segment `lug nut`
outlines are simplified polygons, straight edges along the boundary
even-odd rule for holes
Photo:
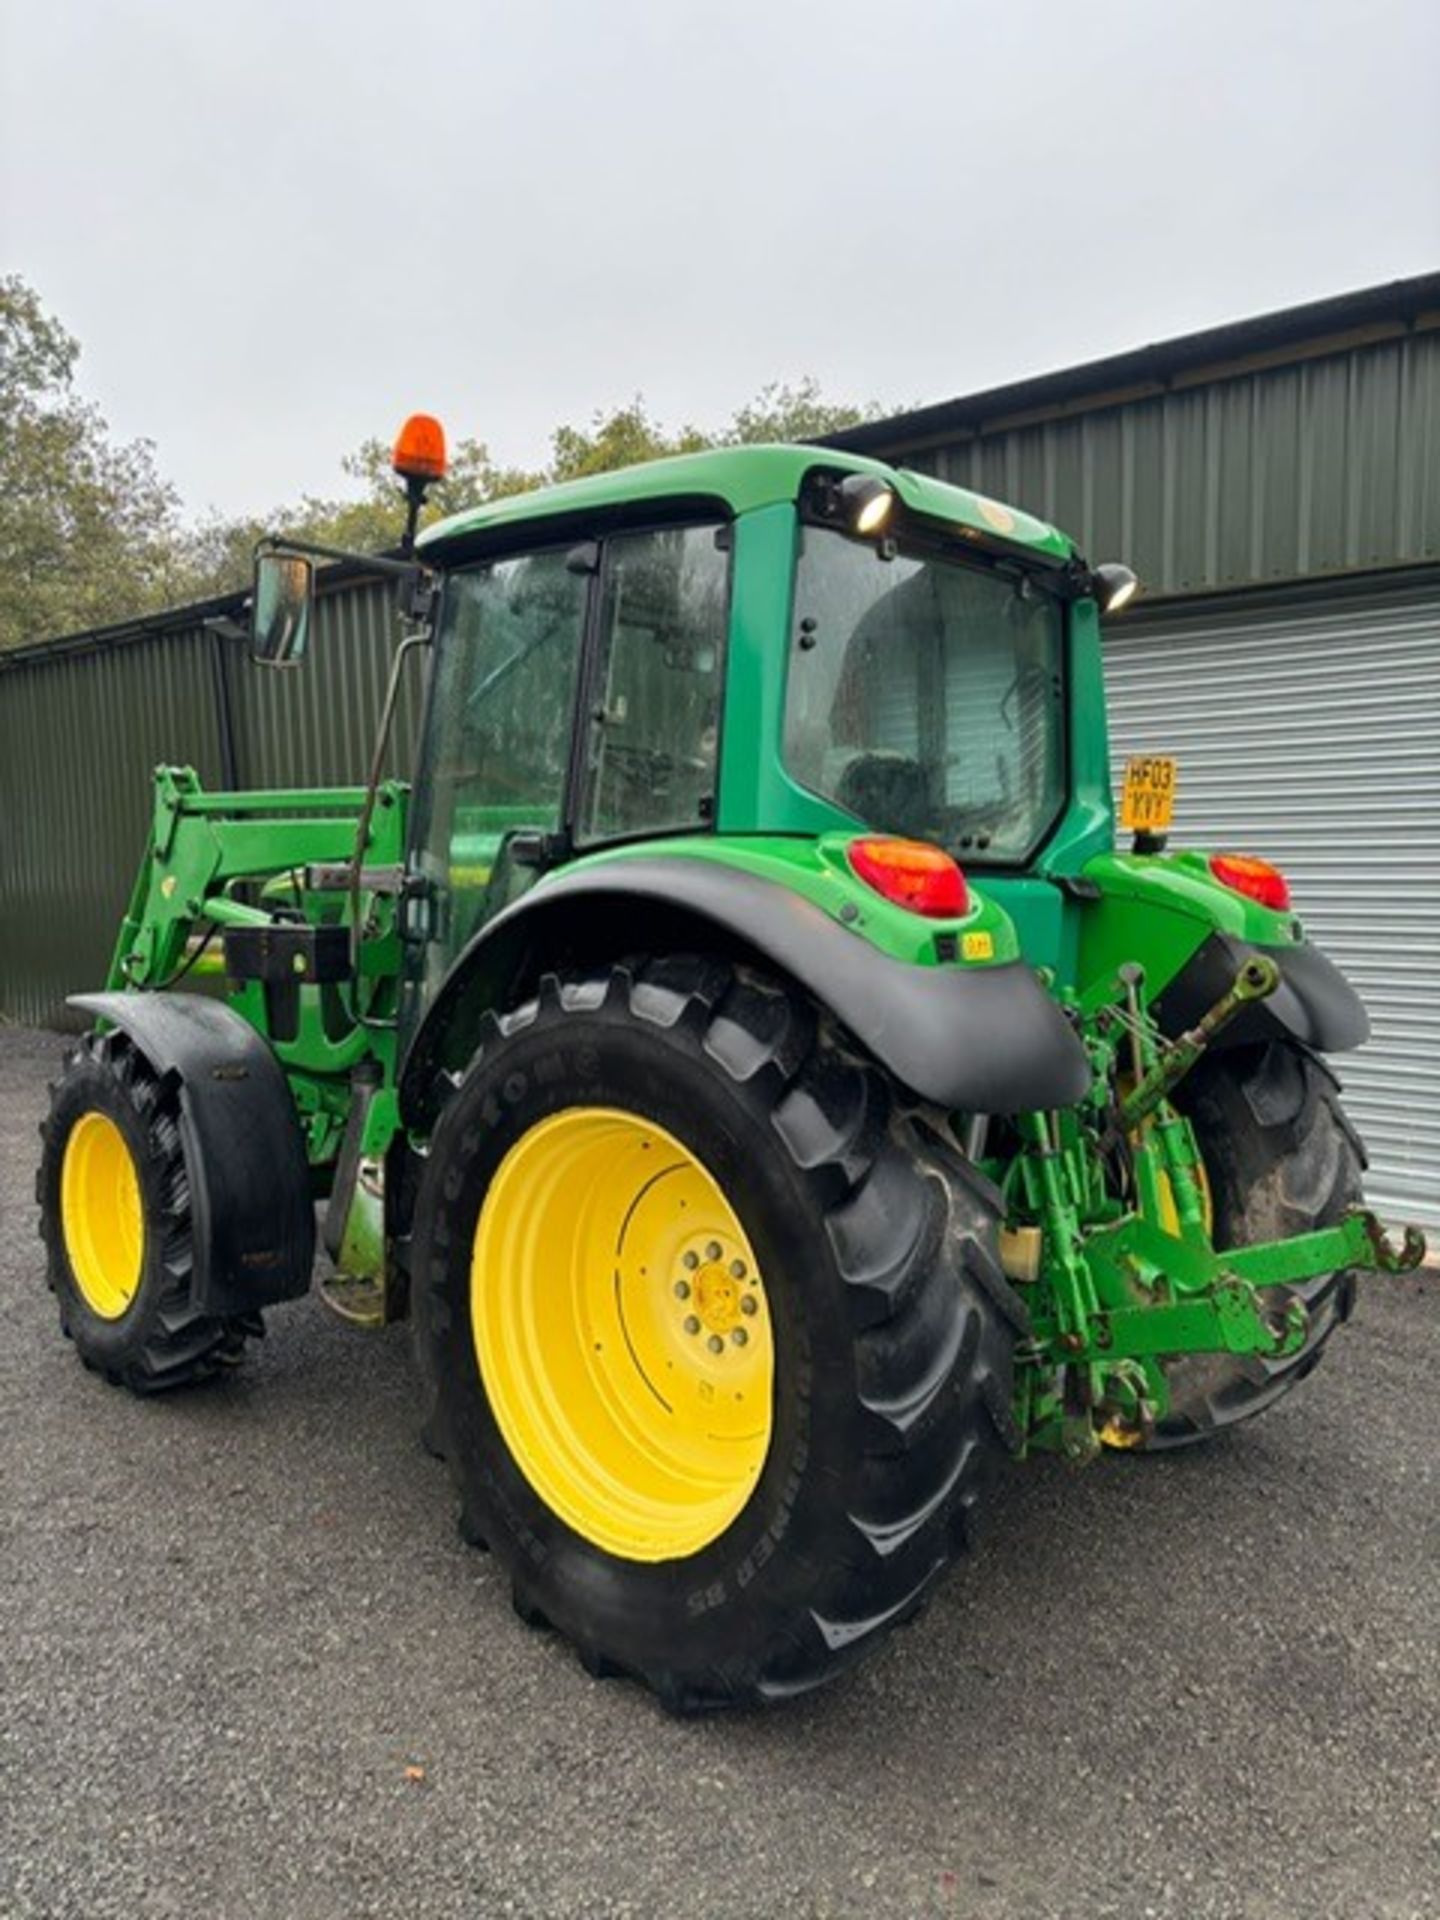
[[[683,1323],[684,1332],[692,1336],[699,1333],[701,1324],[697,1316],[692,1314],[686,1317]]]
[[[707,1346],[712,1353],[718,1354],[724,1351],[724,1340],[717,1334],[712,1334],[707,1341]]]
[[[732,1343],[739,1348],[747,1344],[748,1336],[747,1331],[742,1327],[737,1327],[731,1334]]]
[[[743,1280],[746,1275],[746,1268],[743,1261],[737,1259],[732,1261],[729,1269],[731,1276],[737,1280]]]
[[[720,1260],[722,1253],[722,1248],[718,1242],[712,1240],[706,1247],[706,1259],[713,1262]]]
[[[691,1290],[688,1282],[682,1279],[676,1282],[674,1288],[674,1295],[682,1301],[689,1298]]]
[[[752,1293],[743,1297],[740,1302],[740,1310],[747,1315],[754,1315],[758,1310],[758,1301]]]
[[[699,1256],[693,1251],[688,1251],[683,1255],[682,1264],[687,1270],[693,1271],[699,1266]]]

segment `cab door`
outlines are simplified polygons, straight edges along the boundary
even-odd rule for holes
[[[406,1022],[429,1000],[455,958],[483,924],[533,882],[538,868],[514,855],[564,827],[586,613],[594,569],[593,549],[553,547],[455,571],[446,581],[416,781],[410,872],[420,883]]]

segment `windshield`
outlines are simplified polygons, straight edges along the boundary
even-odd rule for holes
[[[827,528],[806,527],[798,566],[783,745],[791,776],[877,830],[939,842],[954,851],[1002,865],[1025,861],[1049,831],[1064,803],[1063,609],[1049,594],[1020,578],[914,551],[883,558],[876,547]]]

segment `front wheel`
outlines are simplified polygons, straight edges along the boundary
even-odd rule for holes
[[[181,1129],[178,1095],[124,1033],[87,1035],[67,1058],[62,1078],[52,1087],[36,1189],[50,1285],[57,1299],[61,1326],[86,1366],[136,1393],[148,1394],[207,1379],[239,1362],[248,1336],[262,1331],[259,1315],[216,1317],[192,1303],[193,1223],[190,1174]]]
[[[487,1024],[476,1059],[437,1127],[417,1212],[413,1310],[418,1360],[433,1400],[431,1425],[460,1491],[464,1532],[491,1545],[509,1572],[518,1611],[566,1633],[591,1671],[632,1674],[678,1711],[766,1700],[807,1690],[850,1663],[916,1609],[959,1545],[991,1464],[1012,1444],[1012,1342],[1022,1311],[1000,1274],[994,1251],[997,1195],[962,1159],[937,1118],[907,1110],[885,1074],[849,1050],[800,991],[704,958],[673,957],[543,986],[534,1002]]]
[[[1336,1223],[1362,1199],[1363,1150],[1339,1103],[1337,1082],[1320,1058],[1293,1044],[1272,1042],[1262,1046],[1220,1051],[1204,1060],[1183,1084],[1177,1097],[1194,1130],[1213,1204],[1213,1242],[1220,1249],[1299,1235]],[[1347,1273],[1330,1273],[1282,1290],[1305,1302],[1311,1325],[1304,1347],[1282,1360],[1214,1353],[1177,1359],[1166,1366],[1172,1404],[1148,1445],[1161,1448],[1194,1443],[1264,1410],[1313,1370],[1334,1330],[1350,1312],[1354,1279]]]

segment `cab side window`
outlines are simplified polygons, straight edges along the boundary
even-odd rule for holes
[[[424,972],[431,989],[472,935],[534,877],[534,870],[517,868],[508,853],[516,834],[556,831],[562,824],[589,581],[571,570],[561,549],[511,557],[454,575],[447,586],[418,792],[418,870],[429,881],[434,912]]]
[[[725,639],[728,617],[728,554],[718,543],[714,524],[617,536],[607,541],[602,566],[595,700],[589,717],[577,833],[581,843],[706,825],[713,815]]]

